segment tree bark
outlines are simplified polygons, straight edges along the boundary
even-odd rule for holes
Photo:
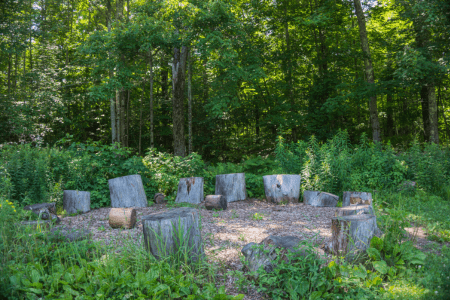
[[[172,67],[172,78],[173,100],[173,128],[174,150],[174,155],[183,157],[186,155],[184,131],[184,92],[186,68],[187,57],[188,53],[188,49],[185,45],[180,48],[174,48],[174,53]]]
[[[311,191],[305,190],[303,196],[303,200],[304,204],[305,204],[317,207],[336,207],[339,199],[340,198],[336,195],[329,193],[317,191]]]
[[[269,202],[276,203],[276,204],[284,202],[293,203],[298,203],[299,199],[300,191],[300,187],[301,175],[282,175],[269,175],[263,176],[264,187],[266,199]]]
[[[153,54],[151,49],[150,48],[149,54],[149,58],[150,78],[150,147],[154,149],[154,117],[153,88]]]
[[[342,207],[346,207],[347,206],[363,204],[364,205],[371,205],[372,203],[372,194],[367,192],[362,192],[344,191],[343,194],[343,200]]]
[[[181,178],[179,182],[178,188],[177,195],[175,202],[179,203],[184,202],[194,204],[198,204],[204,201],[204,181],[203,177],[190,177],[188,178]]]
[[[85,213],[90,211],[90,192],[73,190],[64,190],[63,197],[63,209],[69,214],[80,212]]]
[[[135,208],[111,208],[109,214],[109,223],[110,227],[115,228],[120,228],[129,229],[133,228],[136,222],[136,212]]]
[[[215,194],[218,195],[222,195],[226,198],[227,202],[232,202],[241,200],[245,200],[247,197],[246,190],[245,177],[245,173],[234,173],[232,174],[216,175]]]
[[[147,207],[147,199],[143,185],[142,180],[140,175],[129,175],[108,180],[109,187],[112,207],[120,207],[124,208],[129,207]]]
[[[116,107],[114,97],[110,97],[110,103],[111,133],[111,137],[112,143],[118,142],[117,137],[116,116]],[[112,19],[111,21],[112,11],[111,0],[106,1],[107,11],[107,29],[109,34],[111,31],[111,27]],[[114,75],[113,70],[109,70],[109,76],[110,80]],[[111,54],[112,53],[108,53],[109,59],[112,59]]]
[[[363,12],[360,0],[354,0],[355,9],[358,21],[360,39],[361,43],[362,50],[364,54],[364,62],[365,66],[366,80],[369,85],[374,85],[375,81],[375,77],[372,62],[369,45],[366,28],[364,12]],[[374,95],[369,97],[369,108],[371,124],[372,128],[373,140],[375,142],[381,142],[381,134],[379,121],[378,114],[377,103],[377,99],[376,95]]]
[[[192,139],[192,54],[188,52],[188,154],[191,154],[193,150]]]

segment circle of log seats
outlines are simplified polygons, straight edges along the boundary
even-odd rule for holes
[[[288,175],[282,174],[280,175],[269,175],[263,176],[265,194],[267,201],[274,203],[288,202],[291,203],[298,203],[299,200],[301,175]]]
[[[372,203],[372,194],[367,192],[362,192],[347,191],[343,192],[343,200],[342,207],[353,205],[363,204],[364,205],[371,205]]]
[[[212,209],[221,210],[226,210],[227,208],[227,202],[225,197],[221,195],[207,195],[205,198],[205,208],[209,210],[214,210]]]
[[[319,207],[336,207],[339,199],[340,198],[336,195],[329,193],[317,191],[310,191],[306,190],[308,191],[304,191],[303,198],[304,203],[308,205]]]
[[[140,175],[129,175],[108,180],[110,193],[111,203],[112,208],[142,207],[147,207],[147,200],[143,185],[142,180]]]
[[[80,212],[85,213],[90,211],[90,192],[73,190],[64,190],[63,195],[63,208],[68,214],[72,214]]]
[[[358,215],[363,214],[369,214],[374,215],[374,211],[371,205],[353,205],[344,207],[337,209],[335,215],[336,217],[341,216]]]
[[[362,214],[358,215],[340,216],[332,218],[332,253],[339,256],[346,256],[347,259],[351,260],[356,256],[358,252],[364,251],[370,246],[370,241],[375,234],[377,229],[376,218],[374,215],[366,214]]]
[[[199,214],[197,209],[184,207],[157,214],[149,215],[142,218],[144,241],[145,248],[149,251],[158,259],[177,254],[180,251],[189,251],[188,256],[192,261],[196,261],[200,258],[204,256],[204,253],[199,223]]]
[[[232,174],[228,174],[216,175],[215,195],[222,195],[226,198],[227,202],[232,202],[241,200],[245,200],[247,197],[245,179],[245,173],[234,173]]]
[[[178,187],[177,196],[175,202],[179,203],[184,202],[193,204],[197,204],[201,203],[204,199],[204,181],[203,177],[191,177],[185,178],[180,179]]]
[[[133,208],[111,208],[109,215],[109,225],[113,228],[122,228],[129,229],[133,228],[136,222],[136,210]]]

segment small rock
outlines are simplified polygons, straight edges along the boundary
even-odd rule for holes
[[[154,197],[154,201],[156,204],[160,204],[164,203],[165,196],[161,193],[156,193]]]

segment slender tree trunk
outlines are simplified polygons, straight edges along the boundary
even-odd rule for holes
[[[138,145],[139,156],[142,156],[142,122],[143,108],[143,104],[145,97],[145,76],[143,76],[142,90],[142,94],[140,102],[139,119],[139,147]]]
[[[441,105],[442,107],[442,114],[444,121],[446,131],[447,139],[447,141],[450,137],[450,131],[447,120],[445,113],[445,107],[441,97],[441,87],[439,84],[438,91],[438,105]]]
[[[129,147],[129,136],[130,118],[130,112],[131,114],[130,107],[130,90],[127,90],[127,98],[126,102],[127,110],[126,116],[127,114],[126,132],[126,147]]]
[[[188,136],[189,134],[188,141],[188,154],[190,154],[193,152],[192,129],[192,100],[193,102],[192,95],[192,53],[188,53]]]
[[[110,97],[110,107],[111,129],[111,135],[112,143],[118,142],[117,136],[116,111],[116,106],[114,97]],[[106,1],[107,9],[107,28],[109,34],[111,31],[111,21],[112,11],[111,0]],[[114,74],[112,70],[109,70],[109,76],[110,80],[113,78]],[[112,53],[108,53],[109,59],[112,59],[111,54]]]
[[[185,145],[184,128],[184,92],[186,68],[186,64],[188,52],[188,49],[185,45],[180,48],[174,48],[174,53],[172,67],[172,78],[173,100],[173,128],[174,150],[174,155],[184,157],[186,153]]]
[[[375,82],[375,78],[374,71],[372,63],[370,51],[366,28],[364,12],[363,12],[360,0],[354,0],[355,9],[358,21],[360,38],[362,50],[365,56],[364,61],[365,66],[366,80],[369,85],[373,85]],[[374,96],[370,96],[369,105],[370,119],[372,128],[373,138],[373,142],[381,142],[381,134],[379,121],[378,114],[377,103],[377,99],[376,95],[372,95]]]
[[[153,57],[152,50],[150,50],[149,53],[149,58],[150,78],[150,147],[154,149],[154,105],[153,100],[154,102],[153,95]]]
[[[11,93],[11,54],[9,54],[8,57],[8,70],[7,74],[8,90],[8,95],[12,94]]]
[[[293,142],[297,142],[297,130],[295,122],[295,103],[293,95],[292,71],[291,54],[290,40],[289,29],[289,23],[287,18],[284,25],[285,32],[286,50],[286,75],[285,80],[287,88],[286,91],[286,95],[291,105],[290,106],[291,122],[293,123],[291,129],[291,134]],[[284,6],[284,12],[286,18],[288,13],[287,10],[287,6],[289,1],[285,1]]]

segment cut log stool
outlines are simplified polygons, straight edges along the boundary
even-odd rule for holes
[[[226,198],[227,202],[232,202],[241,200],[245,200],[247,197],[245,179],[245,173],[235,173],[229,174],[216,175],[215,194],[218,195],[222,195]]]
[[[154,201],[156,204],[160,204],[164,203],[165,196],[161,193],[156,193],[154,197]]]
[[[349,260],[354,259],[358,253],[364,251],[369,247],[370,241],[375,234],[377,229],[376,218],[374,215],[366,214],[357,215],[341,216],[332,218],[332,253],[339,256],[344,256]]]
[[[343,194],[343,200],[342,207],[353,205],[363,204],[364,205],[371,205],[372,203],[372,195],[371,193],[363,192],[357,192],[345,191]]]
[[[201,203],[204,199],[204,182],[203,177],[190,177],[188,178],[182,178],[179,182],[177,196],[175,202],[179,203],[184,202],[193,204],[197,204]]]
[[[149,251],[158,259],[173,255],[177,255],[178,251],[189,251],[188,256],[192,261],[196,261],[204,256],[204,252],[202,244],[201,234],[199,224],[199,214],[197,209],[184,207],[168,211],[163,213],[146,216],[142,218],[143,227],[144,243],[145,247]]]
[[[205,208],[209,210],[214,210],[212,209],[221,210],[226,210],[227,208],[227,202],[224,196],[220,195],[209,195],[205,197]]]
[[[90,192],[73,190],[64,190],[63,197],[63,209],[69,214],[73,214],[79,212],[85,213],[90,211]]]
[[[109,215],[109,225],[113,228],[122,228],[129,229],[133,228],[136,222],[136,210],[133,208],[111,208]]]
[[[147,207],[147,199],[142,182],[141,175],[129,175],[108,180],[111,200],[111,206],[114,208],[141,207]]]
[[[300,189],[300,185],[301,175],[267,175],[263,177],[266,200],[270,202],[275,203],[287,202],[292,203],[298,203],[299,199]]]
[[[352,205],[350,206],[343,207],[337,209],[335,215],[336,217],[341,216],[357,215],[366,214],[374,215],[374,211],[371,205]]]
[[[329,193],[317,191],[304,191],[303,198],[304,203],[308,205],[319,207],[336,207],[339,199],[340,198],[336,195]]]

